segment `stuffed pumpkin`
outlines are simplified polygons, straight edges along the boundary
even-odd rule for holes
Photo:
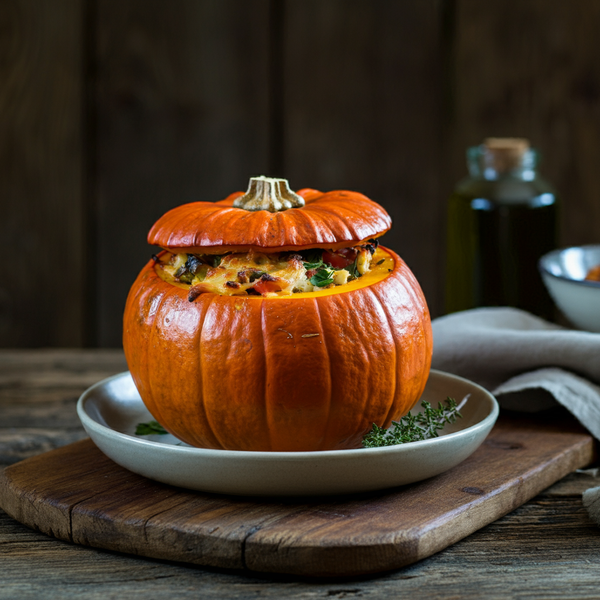
[[[421,288],[400,256],[378,244],[378,238],[391,228],[391,218],[381,206],[361,194],[349,191],[320,192],[309,188],[293,193],[285,180],[259,177],[251,179],[247,193],[237,192],[219,202],[196,202],[176,207],[160,218],[150,231],[147,241],[163,249],[142,270],[128,295],[124,316],[124,348],[129,368],[144,403],[165,429],[192,446],[243,451],[312,451],[356,448],[374,423],[385,427],[408,412],[421,396],[429,373],[432,350],[430,315]]]

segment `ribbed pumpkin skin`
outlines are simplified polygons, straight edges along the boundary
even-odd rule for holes
[[[381,206],[360,193],[345,190],[326,192],[306,188],[297,192],[306,202],[305,207],[273,213],[264,210],[251,212],[233,206],[233,201],[244,192],[236,192],[220,202],[197,202],[181,205],[167,212],[155,223],[148,235],[148,243],[176,251],[216,252],[221,253],[234,249],[258,248],[262,251],[295,250],[317,247],[335,248],[342,247],[384,234],[391,226],[391,218]]]
[[[411,271],[396,254],[386,249],[393,257],[396,265],[388,277],[367,287],[346,292],[333,289],[330,295],[307,298],[269,298],[220,296],[207,292],[190,304],[185,290],[166,283],[155,273],[153,260],[144,267],[131,289],[124,314],[124,348],[129,367],[142,399],[152,414],[168,431],[192,446],[257,451],[314,451],[357,447],[374,422],[386,426],[409,411],[421,395],[429,373],[432,349],[430,316],[422,291]]]

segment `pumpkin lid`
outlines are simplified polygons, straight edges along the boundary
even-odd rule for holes
[[[391,218],[381,206],[360,193],[342,190],[323,193],[313,189],[303,189],[295,193],[290,190],[286,180],[257,177],[251,179],[247,192],[236,192],[219,202],[196,202],[178,206],[159,218],[148,234],[148,242],[171,251],[214,254],[229,251],[239,252],[257,248],[269,252],[306,249],[321,247],[335,249],[349,246],[382,235],[391,228]]]

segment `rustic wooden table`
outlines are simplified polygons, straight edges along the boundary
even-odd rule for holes
[[[581,493],[586,489],[600,484],[600,480],[587,473],[576,473],[568,476],[520,508],[434,556],[406,568],[374,577],[346,580],[304,580],[291,577],[259,575],[202,568],[147,559],[79,546],[56,540],[29,529],[0,512],[0,600],[27,598],[99,598],[219,598],[391,598],[404,596],[414,598],[599,598],[597,569],[600,564],[600,530],[589,519],[581,501]],[[122,353],[114,350],[66,350],[10,351],[0,351],[0,468],[29,457],[85,437],[75,411],[76,400],[82,391],[99,380],[127,369]]]

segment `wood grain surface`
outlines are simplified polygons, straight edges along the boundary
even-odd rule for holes
[[[106,0],[98,3],[96,26],[97,45],[96,56],[97,172],[97,317],[94,323],[96,343],[105,347],[121,347],[121,324],[126,296],[136,276],[155,250],[146,243],[147,233],[154,222],[167,210],[186,202],[220,200],[236,190],[246,188],[250,176],[268,172],[269,108],[268,86],[269,8],[267,0],[175,0],[167,5],[158,0]],[[129,257],[117,266],[114,259],[118,255]]]
[[[442,40],[443,3],[418,0],[398,2],[365,2],[361,0],[306,0],[302,3],[289,0],[285,4],[284,76],[282,81],[284,92],[284,174],[293,185],[327,190],[340,188],[360,191],[384,206],[392,217],[393,227],[385,236],[383,243],[398,252],[413,271],[422,286],[433,314],[439,314],[439,242],[444,236],[446,192],[440,188],[440,165],[443,160],[441,142],[444,90]]]
[[[51,0],[6,0],[0,4],[0,252],[6,259],[0,262],[0,346],[38,347],[47,345],[80,346],[85,343],[86,286],[89,282],[84,266],[86,258],[85,221],[87,209],[84,193],[85,161],[83,114],[84,107],[82,5],[79,0],[65,0],[57,4]],[[56,276],[56,263],[68,276],[68,283]]]
[[[600,529],[591,522],[580,500],[583,490],[600,485],[595,470],[571,474],[510,513],[434,555],[412,565],[385,574],[341,580],[316,580],[293,576],[279,576],[169,562],[63,542],[22,525],[0,510],[0,599],[99,600],[113,598],[170,600],[180,598],[249,600],[253,598],[307,600],[350,598],[386,599],[404,597],[416,599],[450,598],[479,599],[597,598],[597,574],[600,563]],[[0,351],[0,467],[86,437],[75,416],[75,403],[81,392],[99,380],[126,369],[121,351],[54,350],[50,351]]]
[[[561,414],[559,420],[503,417],[481,447],[463,463],[440,476],[395,490],[327,499],[248,499],[189,492],[151,481],[123,469],[104,456],[89,439],[17,463],[0,475],[0,505],[7,513],[31,528],[70,542],[156,558],[227,568],[318,577],[365,575],[399,568],[430,556],[511,511],[565,475],[590,463],[594,457],[594,442],[589,433]]]

